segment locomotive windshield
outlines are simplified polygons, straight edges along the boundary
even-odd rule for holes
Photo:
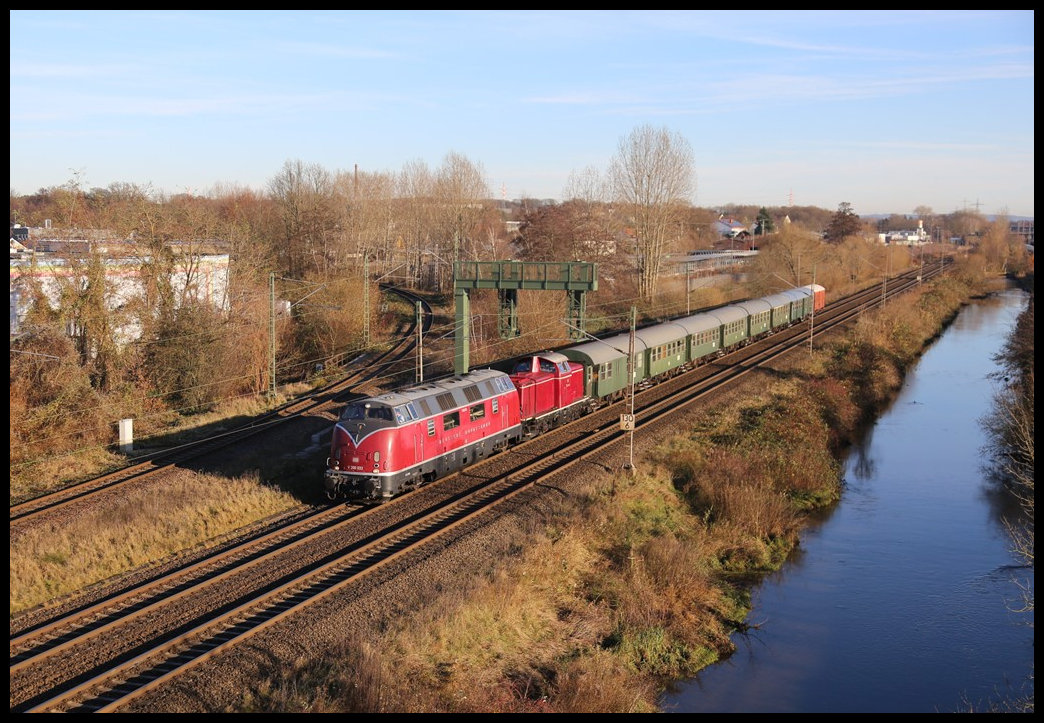
[[[394,419],[392,409],[384,406],[372,406],[367,403],[353,403],[346,406],[341,415],[341,419],[345,421],[351,421],[367,419],[378,419],[390,421]]]

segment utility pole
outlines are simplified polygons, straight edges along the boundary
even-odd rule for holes
[[[813,353],[813,333],[814,323],[815,301],[815,277],[816,267],[814,263],[812,277],[811,298],[812,304],[810,318],[810,334],[809,341],[810,357]]]
[[[634,386],[634,381],[636,373],[634,357],[635,341],[636,313],[636,307],[632,305],[629,341],[629,355],[628,359],[629,375],[630,417],[631,421],[629,434],[630,438],[630,448],[629,467],[633,475],[635,471],[633,450],[634,452],[634,397],[635,393]]]
[[[887,294],[886,294],[888,274],[888,268],[889,264],[886,262],[886,267],[884,271],[884,275],[882,285],[882,309],[884,309],[886,305],[886,300]],[[888,260],[890,263],[890,248],[889,246]]]
[[[416,301],[416,308],[417,345],[417,383],[423,382],[423,351],[422,346],[423,340],[422,317],[422,305],[420,301]]]
[[[364,253],[364,270],[363,274],[364,306],[363,332],[364,338],[364,347],[369,349],[370,341],[370,331],[369,327],[370,317],[369,290],[369,281],[370,283],[368,254]]]
[[[270,372],[269,393],[270,397],[274,398],[276,393],[276,343],[275,331],[276,327],[275,318],[275,271],[270,272],[270,347],[269,351],[270,363]]]
[[[688,259],[686,262],[686,312],[688,316],[691,313],[690,308],[690,301],[689,297],[690,291],[690,275],[691,263]]]

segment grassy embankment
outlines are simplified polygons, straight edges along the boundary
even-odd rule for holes
[[[528,524],[529,536],[517,541],[518,554],[501,562],[494,573],[465,580],[414,616],[394,621],[390,630],[359,635],[321,658],[298,661],[246,693],[239,711],[472,712],[651,712],[666,680],[686,677],[733,652],[732,634],[745,629],[751,579],[779,568],[797,543],[806,512],[839,500],[841,455],[860,428],[894,398],[906,370],[966,301],[985,287],[970,271],[928,283],[880,312],[869,313],[851,329],[818,344],[813,354],[791,353],[786,367],[766,374],[730,400],[693,416],[676,434],[642,449],[635,474],[599,473]]]
[[[290,478],[301,462],[258,460],[256,468],[265,470],[265,480],[257,473],[233,477],[179,470],[176,477],[159,488],[151,487],[124,495],[105,507],[87,509],[70,520],[58,520],[12,538],[10,545],[9,616],[48,603],[118,575],[222,539],[239,529],[302,504],[290,485],[278,486],[273,481]],[[88,478],[127,464],[123,457],[97,448],[86,454],[65,456],[40,463],[24,479],[11,477],[11,499],[19,499],[49,490],[47,482]],[[199,436],[196,431],[209,426],[211,434],[220,420],[243,418],[262,410],[239,402],[211,413],[190,418],[191,426],[166,430],[167,446],[177,445],[180,434],[187,440]],[[134,445],[138,454],[148,450],[148,441]]]

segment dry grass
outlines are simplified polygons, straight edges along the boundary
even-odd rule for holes
[[[329,656],[315,660],[300,659],[279,673],[275,678],[261,681],[255,689],[246,692],[240,712],[257,713],[269,713],[290,710],[312,713],[359,713],[383,710],[382,690],[386,676],[364,631],[359,631],[355,637],[334,647]]]
[[[263,518],[293,507],[298,503],[291,495],[263,484],[256,478],[229,479],[212,475],[194,475],[184,470],[178,478],[158,489],[154,487],[125,495],[114,506],[89,511],[71,520],[67,519],[29,531],[10,542],[10,615],[34,607],[130,570],[211,541]]]
[[[502,569],[488,581],[476,581],[472,589],[457,591],[443,600],[445,616],[437,610],[427,610],[395,639],[393,647],[411,687],[425,680],[438,691],[428,711],[512,710],[549,696],[551,683],[541,671],[553,668],[556,660],[575,653],[607,633],[606,609],[599,601],[575,597],[584,576],[598,561],[582,535],[573,531],[557,534],[551,530],[530,540],[523,560],[512,569]],[[398,698],[408,697],[409,691],[398,691]]]
[[[62,445],[37,459],[16,463],[12,460],[9,489],[11,505],[134,463],[135,458],[222,431],[228,426],[228,420],[240,419],[245,420],[266,412],[309,390],[311,385],[295,384],[280,388],[278,395],[271,399],[261,396],[250,395],[227,400],[210,411],[190,416],[181,416],[170,412],[156,415],[147,419],[134,421],[135,436],[134,451],[127,455],[113,451],[110,447],[93,445],[81,449],[69,447],[69,442],[76,438],[70,436],[62,439]]]

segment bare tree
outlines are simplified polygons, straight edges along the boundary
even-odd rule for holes
[[[651,300],[655,292],[662,260],[673,234],[678,233],[684,212],[691,204],[690,198],[695,189],[693,151],[685,138],[665,128],[659,129],[646,125],[638,128],[620,142],[617,155],[611,163],[609,174],[615,197],[629,209],[634,226],[635,240],[635,258],[639,296],[645,300]]]
[[[402,236],[406,260],[406,273],[422,286],[437,288],[439,284],[437,271],[440,267],[430,255],[438,250],[433,247],[434,243],[431,233],[434,211],[435,177],[423,161],[414,161],[406,164],[398,176],[396,183],[398,201],[396,226]]]
[[[436,175],[435,191],[438,211],[437,220],[443,247],[441,256],[447,261],[454,262],[466,258],[477,258],[475,243],[475,233],[483,214],[483,205],[491,196],[481,167],[459,153],[449,153]]]
[[[330,173],[317,164],[306,164],[298,160],[286,162],[278,175],[269,182],[269,189],[272,195],[283,207],[284,236],[281,240],[280,255],[291,278],[299,278],[309,271],[325,273],[332,255],[332,247],[337,236],[337,226],[340,216],[337,212],[333,180]]]
[[[753,263],[753,274],[756,289],[769,293],[779,290],[781,282],[796,287],[807,285],[812,282],[814,274],[821,280],[825,275],[830,258],[830,250],[812,233],[785,225],[779,232],[763,242]]]
[[[995,479],[1015,497],[1023,514],[1004,518],[1004,523],[1012,543],[1012,552],[1028,567],[1034,566],[1035,462],[1035,412],[1034,301],[1031,295],[1027,308],[1019,315],[1014,330],[1001,350],[994,358],[1002,367],[990,376],[1002,383],[994,395],[993,410],[979,420],[987,436],[985,451],[993,459]],[[1022,589],[1023,611],[1034,611],[1033,587],[1016,582]]]
[[[573,237],[567,240],[570,256],[567,260],[583,260],[605,264],[617,258],[617,245],[623,229],[611,202],[611,188],[608,178],[590,165],[581,172],[571,174],[564,194],[568,201],[562,205],[570,207],[573,218]]]
[[[346,241],[336,259],[336,267],[343,268],[355,263],[361,272],[362,266],[356,263],[361,256],[373,257],[379,265],[370,270],[377,275],[388,273],[396,264],[395,258],[396,253],[395,242],[397,237],[393,222],[394,212],[395,179],[392,174],[380,172],[361,172],[356,169],[350,174],[344,173],[338,174],[335,185],[345,216],[342,227]]]
[[[574,172],[570,174],[564,193],[565,200],[576,200],[591,203],[609,203],[611,191],[607,180],[594,166],[589,166],[579,172]]]

